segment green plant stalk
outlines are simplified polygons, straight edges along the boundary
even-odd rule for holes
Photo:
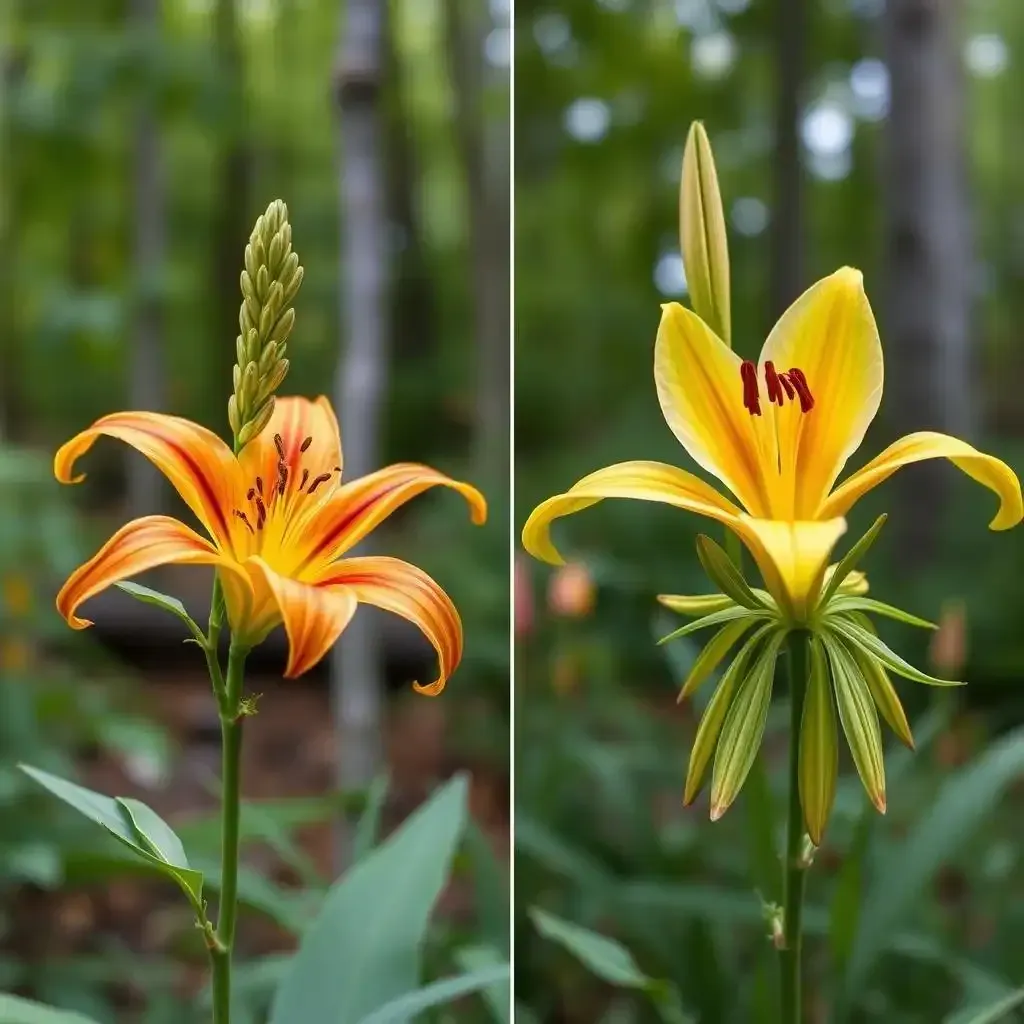
[[[239,847],[240,781],[243,712],[242,699],[245,661],[249,650],[233,643],[229,651],[221,720],[222,746],[222,783],[221,802],[222,828],[221,879],[218,920],[214,944],[211,950],[214,1024],[230,1024],[231,963],[237,913],[237,886]]]
[[[788,815],[784,871],[783,934],[780,952],[781,978],[781,1024],[802,1024],[801,995],[802,917],[805,875],[808,866],[803,852],[804,826],[799,791],[799,739],[807,686],[808,658],[808,634],[803,630],[795,630],[789,633],[787,659],[790,690],[791,715],[790,722]]]

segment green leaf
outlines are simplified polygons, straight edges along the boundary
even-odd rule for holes
[[[445,1004],[500,982],[507,982],[510,968],[508,964],[488,966],[469,973],[436,981],[422,988],[409,992],[362,1018],[360,1024],[401,1024],[418,1019],[417,1015],[431,1008]]]
[[[748,618],[755,622],[774,617],[768,610],[757,611],[734,605],[730,607],[707,615],[683,626],[657,641],[659,646],[702,629],[724,624],[742,618]]]
[[[944,1024],[994,1024],[1005,1019],[1010,1012],[1024,1006],[1024,987],[983,1008],[968,1008],[947,1017]]]
[[[727,624],[721,628],[702,650],[696,659],[678,696],[677,703],[681,702],[691,695],[715,670],[723,659],[733,647],[751,627],[755,621],[751,618],[742,618]]]
[[[833,600],[827,611],[827,615],[848,613],[852,611],[871,612],[915,627],[932,630],[939,628],[936,624],[891,605],[868,597],[841,595]]]
[[[860,646],[867,654],[874,656],[884,664],[886,668],[900,676],[925,684],[945,687],[966,685],[963,682],[944,680],[933,677],[915,668],[890,649],[881,639],[861,626],[844,618],[829,619],[829,627],[836,632]]]
[[[197,903],[201,902],[203,877],[201,873],[191,870],[184,848],[179,838],[166,822],[148,806],[134,799],[118,797],[115,801],[129,817],[138,838],[153,856],[173,869],[176,880],[191,893]]]
[[[651,985],[652,980],[640,970],[629,950],[618,942],[606,936],[551,914],[534,906],[527,911],[539,934],[563,947],[599,978],[617,987],[645,990]]]
[[[722,547],[707,535],[699,534],[696,540],[696,548],[699,561],[710,579],[728,596],[739,605],[752,609],[761,609],[765,606],[758,600],[734,563]]]
[[[859,775],[871,800],[880,811],[885,811],[885,787],[884,762],[878,716],[867,684],[863,679],[855,662],[841,643],[826,633],[822,639],[828,653],[836,695],[840,719]]]
[[[858,563],[873,544],[887,518],[887,514],[881,514],[869,529],[853,546],[839,562],[823,592],[819,601],[819,607],[824,607],[829,602],[851,571],[855,569]]]
[[[488,967],[498,966],[505,963],[503,956],[490,946],[472,946],[456,950],[455,959],[460,968],[467,973],[481,970]],[[510,1024],[510,984],[508,978],[486,985],[481,994],[493,1019],[502,1024]],[[508,945],[507,935],[504,943]]]
[[[878,866],[873,876],[878,880],[867,895],[862,907],[861,919],[843,986],[849,997],[861,991],[871,968],[893,934],[929,887],[941,866],[949,862],[990,813],[1011,783],[1024,775],[1024,728],[1018,728],[991,745],[977,758],[947,781],[931,805],[906,838]]]
[[[914,749],[914,743],[910,728],[902,705],[884,667],[876,660],[856,645],[843,640],[844,645],[855,660],[868,686],[875,704],[890,727],[901,741],[910,749]]]
[[[812,637],[810,644],[809,675],[799,738],[799,794],[808,833],[814,845],[820,846],[834,800],[838,773],[838,733],[830,679],[824,651],[819,640]]]
[[[367,790],[365,806],[354,833],[352,854],[354,863],[361,861],[374,849],[379,834],[381,819],[389,791],[390,779],[385,773],[373,779]]]
[[[369,1014],[418,986],[420,953],[434,905],[448,878],[451,862],[464,828],[467,810],[468,777],[460,774],[439,790],[379,847],[345,874],[329,891],[318,916],[303,936],[291,968],[277,992],[270,1015],[270,1024],[324,1021],[333,1024],[358,1024]]]
[[[770,630],[771,626],[764,626],[746,642],[724,673],[700,721],[692,748],[684,789],[684,804],[690,804],[700,790],[706,769],[715,751],[720,733],[737,687],[742,680],[748,663],[755,649]]]
[[[5,993],[0,993],[0,1021],[4,1024],[97,1024],[94,1020],[77,1013],[48,1006],[44,1004]]]
[[[154,811],[135,800],[108,797],[28,765],[18,764],[19,769],[58,798],[104,828],[117,839],[178,884],[196,909],[200,908],[203,879],[202,874],[191,869],[179,840],[170,827]]]
[[[187,625],[195,640],[205,648],[207,641],[205,634],[191,617],[180,600],[139,584],[129,581],[119,581],[114,584],[119,589],[141,602],[156,606],[172,613]]]
[[[742,787],[760,746],[770,701],[777,657],[784,636],[780,632],[766,642],[733,701],[723,726],[714,761],[711,797],[711,818],[716,821],[732,803]]]
[[[471,820],[466,830],[465,844],[473,877],[477,923],[477,931],[484,940],[501,950],[507,960],[509,954],[510,929],[509,878],[507,867],[498,860],[490,840],[483,830]]]
[[[668,1024],[685,1024],[688,1020],[680,1005],[678,992],[671,983],[649,977],[642,972],[628,949],[613,939],[553,915],[534,906],[527,911],[539,933],[570,953],[599,978],[616,987],[644,991],[656,1006],[662,1019]]]

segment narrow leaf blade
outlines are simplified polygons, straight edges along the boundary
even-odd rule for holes
[[[826,605],[831,599],[849,574],[856,568],[858,563],[872,546],[887,518],[887,514],[882,514],[861,538],[856,542],[842,559],[838,562],[823,591],[819,603],[820,607]]]
[[[360,1024],[402,1024],[419,1019],[419,1015],[430,1009],[479,991],[509,978],[509,964],[483,967],[475,971],[437,981],[396,998],[363,1018]]]
[[[732,560],[721,546],[709,537],[701,533],[696,540],[697,554],[702,566],[707,574],[720,588],[723,592],[738,604],[751,609],[759,609],[764,607],[755,595]]]
[[[691,695],[715,670],[731,649],[753,625],[753,620],[744,618],[726,624],[705,646],[694,663],[676,701],[681,702]]]
[[[139,601],[158,607],[169,612],[177,617],[187,625],[194,638],[202,645],[206,645],[206,638],[204,633],[188,613],[183,603],[178,599],[131,581],[118,581],[114,585],[125,593]]]
[[[887,723],[900,740],[910,749],[914,750],[914,741],[904,709],[884,667],[855,644],[849,644],[844,641],[848,651],[854,658],[868,686],[875,704]]]
[[[845,638],[854,642],[867,653],[876,657],[891,671],[905,678],[928,685],[947,687],[964,685],[964,682],[938,679],[915,668],[894,652],[876,635],[844,617],[829,620],[829,625]]]

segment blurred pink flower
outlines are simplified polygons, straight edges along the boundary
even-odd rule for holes
[[[548,593],[548,606],[555,615],[571,618],[582,618],[587,616],[593,611],[596,593],[593,579],[588,569],[581,563],[569,563],[559,568],[551,578]]]

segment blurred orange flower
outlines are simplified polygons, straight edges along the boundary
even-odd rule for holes
[[[571,563],[560,567],[551,577],[548,592],[548,606],[554,614],[569,618],[585,618],[592,612],[595,604],[595,586],[589,570],[581,563]]]

